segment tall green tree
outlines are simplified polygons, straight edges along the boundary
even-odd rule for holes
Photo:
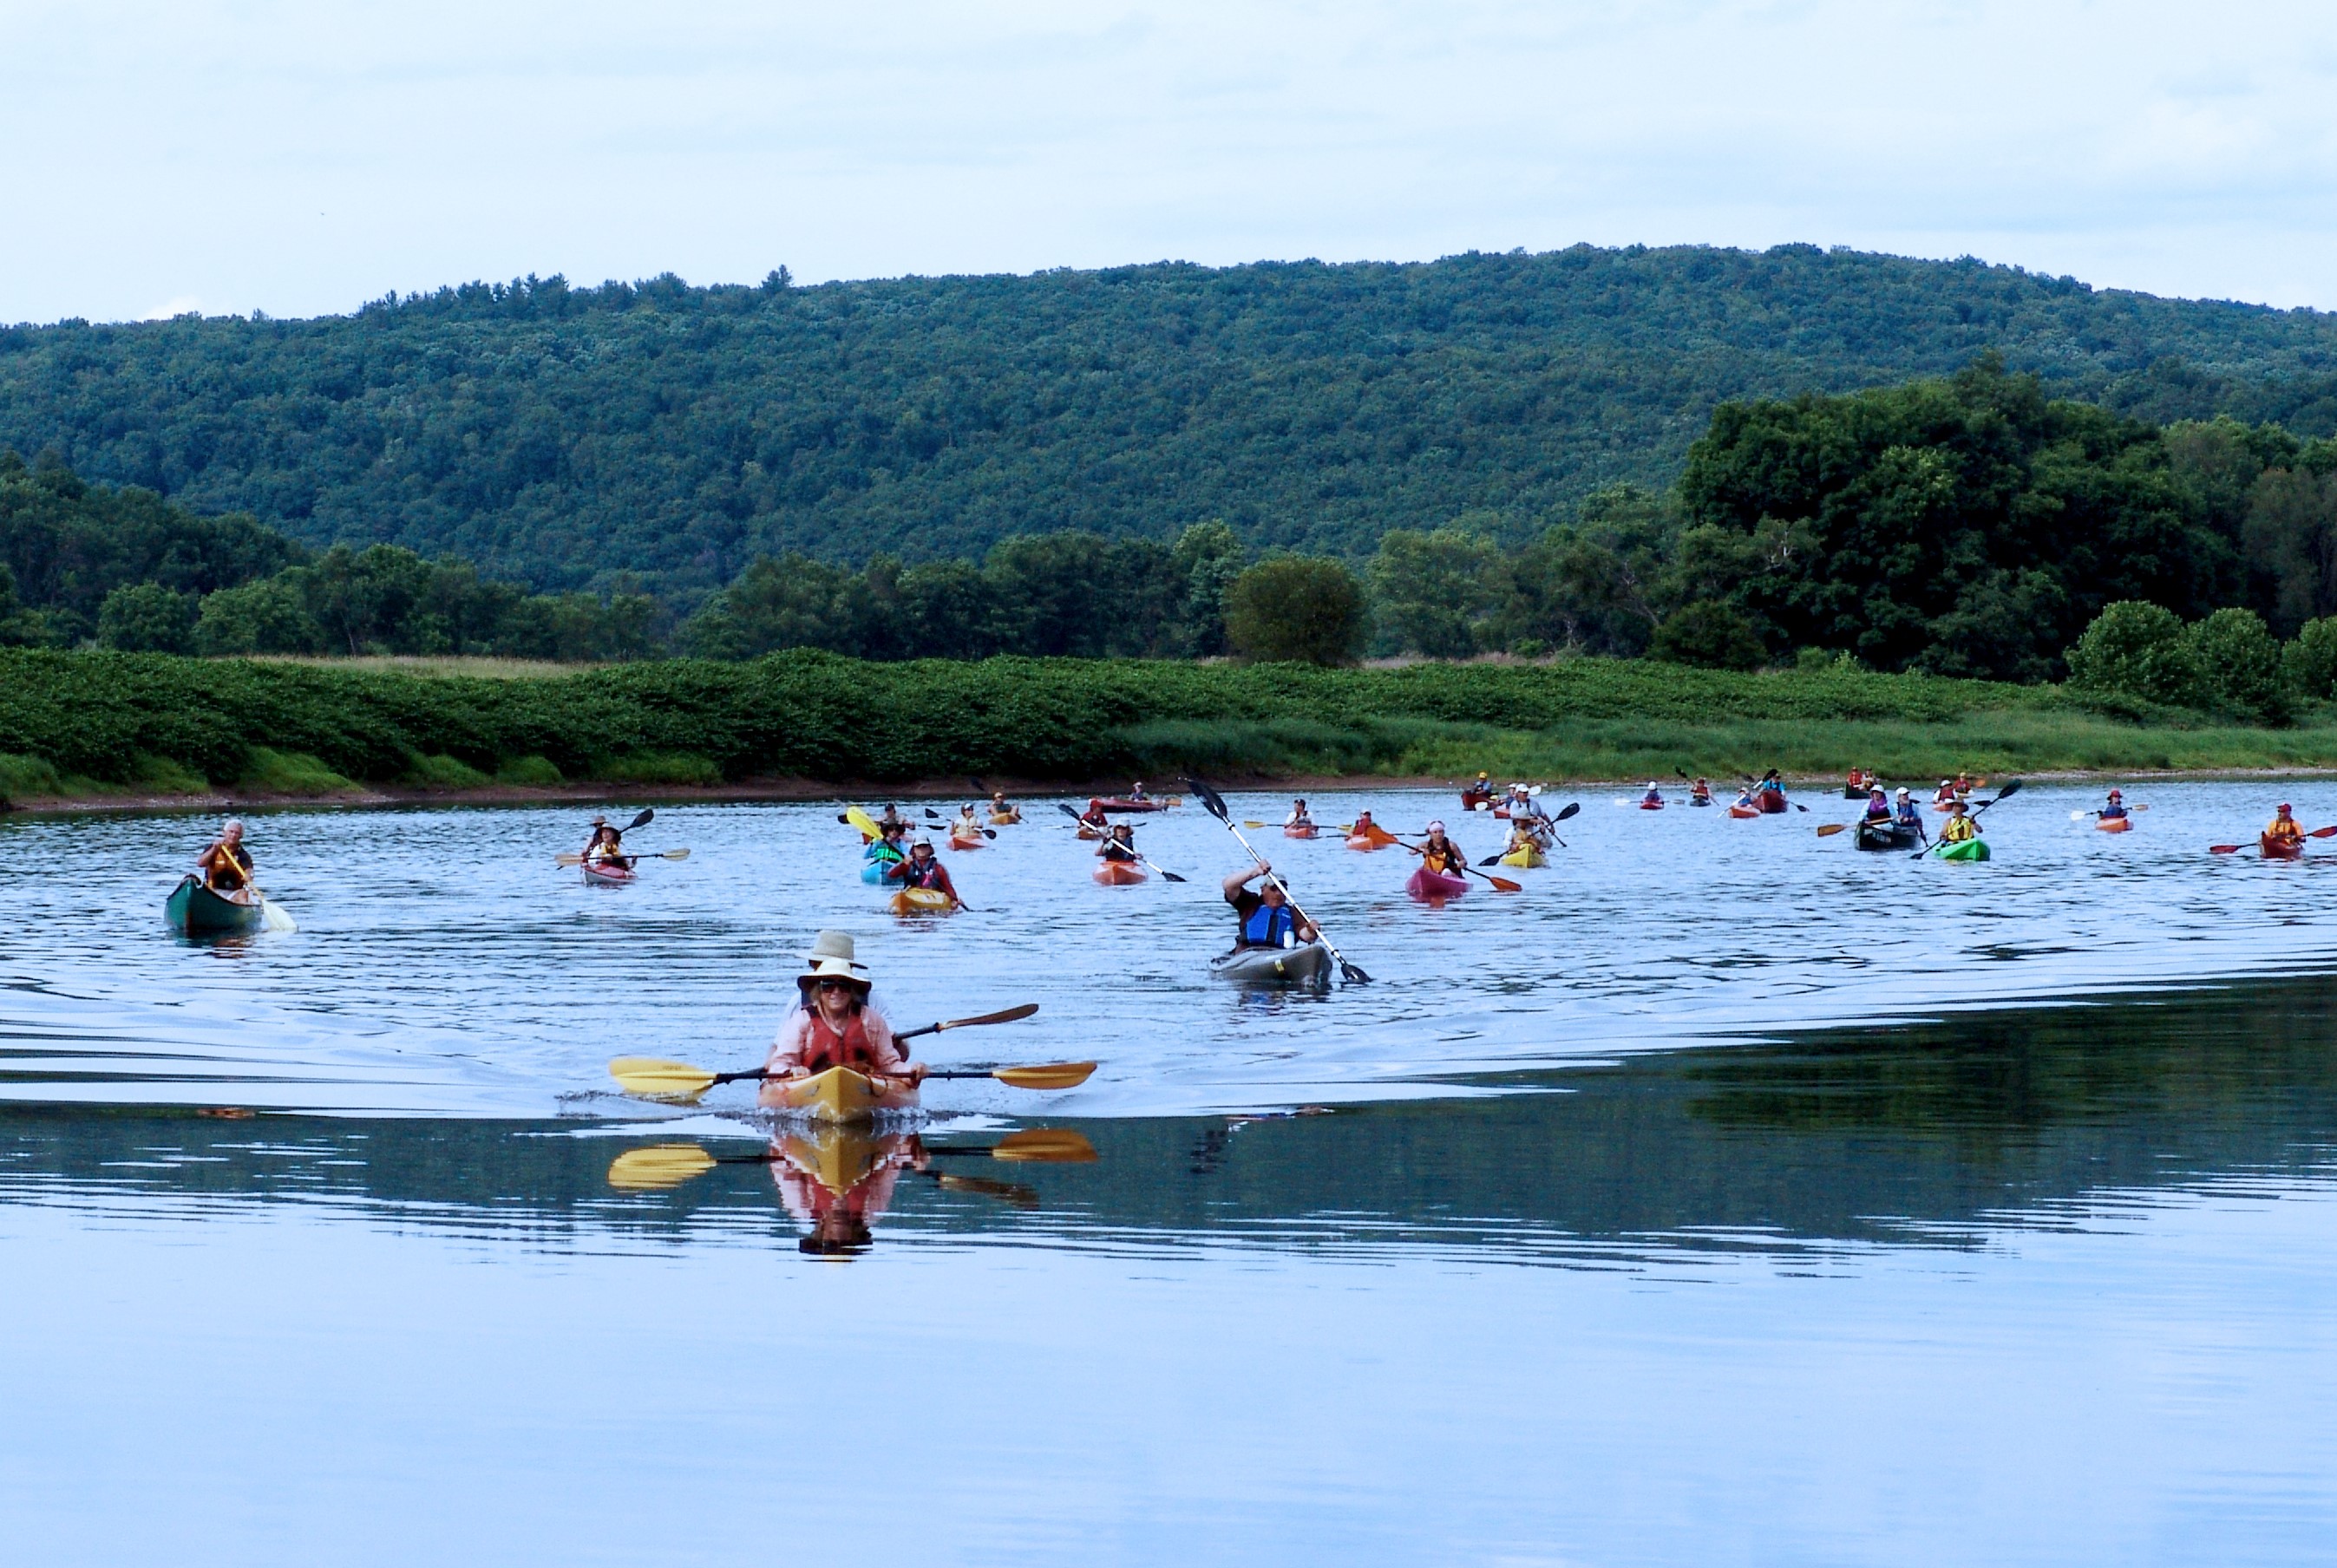
[[[1283,557],[1264,561],[1244,571],[1226,590],[1227,639],[1237,653],[1251,660],[1336,665],[1353,663],[1360,655],[1368,633],[1368,615],[1362,583],[1338,561],[1321,558]]]

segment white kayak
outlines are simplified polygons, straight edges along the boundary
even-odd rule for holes
[[[1326,979],[1334,962],[1328,948],[1318,941],[1307,945],[1289,948],[1244,948],[1212,960],[1212,972],[1217,977],[1244,984],[1308,983]]]

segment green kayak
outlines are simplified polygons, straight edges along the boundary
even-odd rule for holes
[[[1976,838],[1950,844],[1939,851],[1939,859],[1953,861],[1984,862],[1990,858],[1989,847],[1983,840]]]
[[[260,905],[241,903],[209,890],[192,874],[184,877],[166,900],[165,917],[173,929],[189,935],[244,931],[259,928],[264,918]]]

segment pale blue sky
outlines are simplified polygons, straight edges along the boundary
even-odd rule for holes
[[[0,3],[0,133],[9,180],[0,215],[0,320],[135,317],[182,308],[305,316],[445,282],[560,272],[581,283],[675,271],[692,281],[751,280],[784,263],[801,279],[1259,258],[1425,258],[1466,248],[1696,241],[1759,247],[1787,240],[1995,260],[2150,291],[2337,308],[2337,7],[2303,4],[1611,0],[1606,4],[1183,4],[606,5],[244,3]]]

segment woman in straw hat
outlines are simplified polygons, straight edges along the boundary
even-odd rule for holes
[[[926,1074],[923,1064],[911,1065],[894,1039],[892,1029],[884,1016],[867,1005],[872,985],[863,968],[845,956],[822,956],[797,980],[807,1004],[786,1016],[765,1063],[768,1074],[760,1098],[774,1107],[785,1105],[784,1083],[839,1066],[852,1068],[883,1083],[885,1079],[914,1086]]]

